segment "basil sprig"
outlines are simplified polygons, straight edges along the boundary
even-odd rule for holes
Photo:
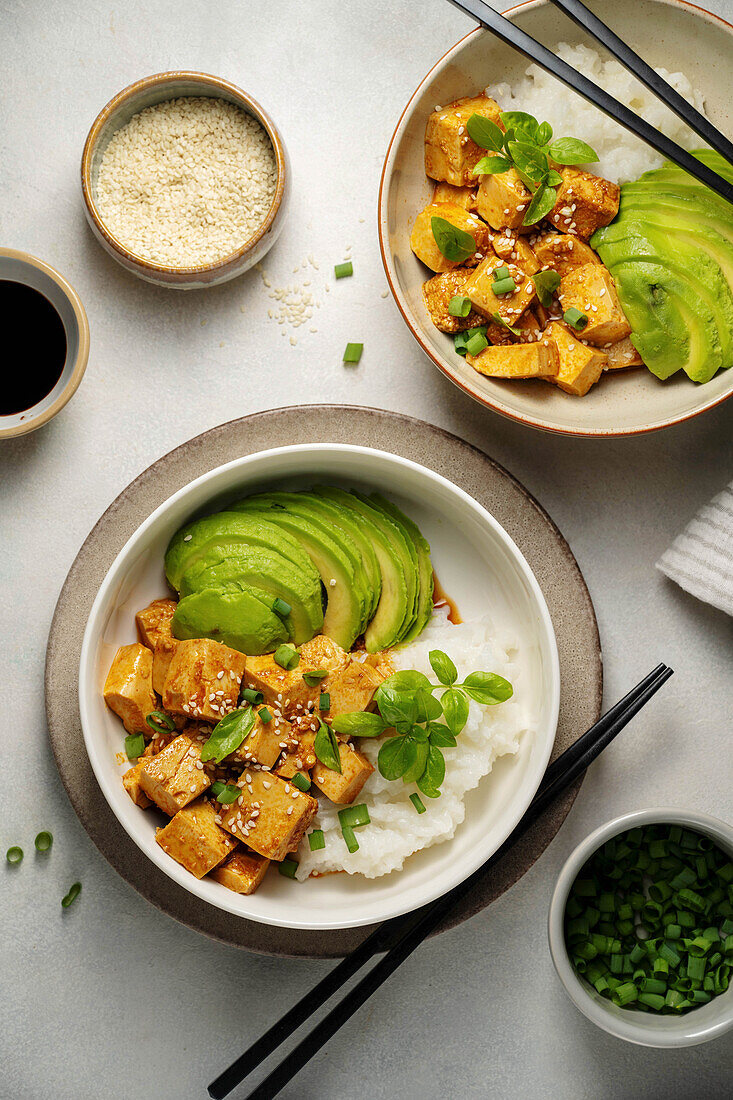
[[[444,257],[452,262],[461,263],[476,252],[476,241],[472,235],[456,226],[446,219],[434,215],[431,219],[431,227],[434,239],[439,250]]]
[[[210,736],[201,748],[201,760],[205,762],[212,759],[218,764],[233,752],[237,750],[251,731],[255,723],[255,710],[251,707],[231,711],[215,726]]]
[[[537,296],[540,302],[544,307],[548,308],[552,305],[553,295],[559,286],[561,279],[559,273],[551,269],[538,271],[532,278]]]
[[[327,767],[341,774],[342,770],[338,741],[331,727],[321,721],[314,740],[314,752],[318,759]]]
[[[557,200],[556,187],[562,183],[562,176],[551,166],[550,161],[563,165],[575,165],[596,162],[600,159],[591,146],[576,138],[568,137],[552,139],[554,131],[548,122],[540,122],[528,113],[519,111],[501,112],[500,118],[504,129],[475,113],[468,120],[467,127],[469,135],[478,146],[488,150],[490,154],[481,158],[473,169],[473,175],[500,174],[514,168],[533,195],[522,221],[525,226],[536,224],[549,214]]]

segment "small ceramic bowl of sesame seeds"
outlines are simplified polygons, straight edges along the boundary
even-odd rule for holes
[[[224,282],[245,272],[264,257],[282,231],[290,192],[290,172],[286,149],[275,125],[259,104],[234,84],[205,73],[173,70],[147,77],[122,90],[103,108],[91,127],[82,155],[81,184],[88,222],[100,243],[125,269],[150,282],[178,289],[195,289]]]

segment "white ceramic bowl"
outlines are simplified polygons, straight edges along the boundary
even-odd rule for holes
[[[142,852],[178,884],[216,906],[252,920],[286,927],[316,929],[357,926],[386,919],[428,903],[462,881],[497,849],[523,815],[539,785],[553,745],[559,707],[559,668],[554,633],[544,598],[524,557],[500,525],[473,499],[438,474],[392,454],[339,444],[312,444],[261,452],[224,465],[195,480],[160,506],[129,540],[111,567],[93,604],[83,642],[80,667],[80,711],[86,746],[95,775],[113,812]],[[468,796],[466,818],[453,840],[410,857],[403,870],[372,880],[340,873],[297,884],[273,872],[253,896],[240,896],[211,880],[197,880],[158,847],[153,834],[163,818],[134,806],[120,782],[127,765],[119,766],[114,755],[122,751],[124,730],[118,718],[107,709],[101,696],[104,679],[117,647],[136,640],[134,612],[167,592],[162,557],[171,535],[196,512],[214,510],[243,494],[277,484],[296,487],[324,480],[386,493],[416,521],[431,544],[434,563],[442,584],[466,616],[491,613],[498,625],[511,627],[523,643],[514,696],[524,701],[528,725],[536,732],[523,738],[518,754],[500,759],[489,776]]]
[[[518,82],[525,72],[529,61],[490,33],[477,29],[458,42],[432,67],[407,104],[395,130],[386,155],[379,194],[379,234],[382,257],[391,291],[409,329],[428,357],[457,386],[480,403],[516,421],[553,432],[587,436],[611,436],[653,431],[685,420],[719,404],[733,393],[733,370],[722,370],[706,385],[693,384],[682,372],[663,383],[645,369],[609,372],[585,397],[577,398],[538,381],[510,382],[481,376],[453,350],[452,338],[433,327],[423,301],[422,286],[430,274],[409,249],[409,236],[416,214],[428,203],[434,187],[424,173],[424,136],[426,121],[437,104],[446,104],[461,96],[476,94],[489,84]],[[724,133],[733,134],[730,90],[719,74],[730,69],[733,27],[718,17],[681,0],[614,0],[612,6],[598,0],[585,0],[604,20],[650,64],[685,73],[703,94],[708,115]],[[514,23],[552,50],[558,42],[583,43],[597,49],[598,45],[547,0],[531,0],[506,13]]]
[[[661,808],[633,812],[621,816],[600,827],[586,838],[572,853],[562,868],[551,900],[548,927],[550,950],[557,974],[574,1004],[592,1022],[614,1036],[639,1045],[662,1048],[675,1048],[695,1045],[717,1038],[733,1028],[733,986],[710,1002],[681,1016],[656,1015],[618,1007],[604,998],[578,976],[569,958],[564,938],[564,916],[567,899],[573,883],[585,863],[599,847],[612,837],[636,827],[659,823],[680,825],[708,836],[724,851],[733,856],[733,826],[705,814],[671,808]]]

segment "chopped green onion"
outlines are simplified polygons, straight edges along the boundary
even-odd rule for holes
[[[258,710],[258,714],[263,724],[267,724],[272,721],[273,716],[271,712],[268,707],[264,706]]]
[[[516,292],[517,284],[513,278],[506,278],[494,282],[491,288],[495,296],[500,296]]]
[[[258,705],[264,701],[264,696],[262,692],[250,688],[246,688],[241,691],[241,698],[245,701],[253,705]]]
[[[17,846],[11,846],[6,853],[6,859],[9,864],[16,865],[22,861],[24,854],[22,849]]]
[[[319,711],[323,712],[329,710],[330,706],[330,694],[326,692],[321,692],[319,699]]]
[[[238,799],[242,794],[242,788],[234,784],[229,784],[219,780],[214,782],[211,787],[211,792],[216,800],[225,805],[230,805]]]
[[[311,786],[311,781],[306,775],[297,771],[290,781],[292,784],[302,792],[307,792]]]
[[[563,320],[572,327],[579,331],[583,330],[588,324],[588,318],[587,314],[579,310],[575,307],[571,307],[563,313]]]
[[[53,837],[50,831],[42,831],[35,837],[35,847],[40,852],[45,852],[49,851],[53,843]]]
[[[343,362],[349,364],[358,364],[361,358],[363,351],[363,343],[347,343],[343,356]]]
[[[294,879],[298,868],[298,862],[289,858],[287,858],[278,864],[278,870],[280,874],[291,879]]]
[[[136,734],[125,736],[125,750],[129,760],[136,759],[142,755],[145,749],[145,742],[143,734]]]
[[[335,278],[339,279],[353,275],[353,265],[351,261],[348,261],[335,265],[334,270]]]
[[[284,669],[290,671],[296,668],[300,661],[300,656],[294,646],[287,644],[283,644],[277,648],[273,656],[274,662]]]
[[[311,851],[321,850],[325,848],[325,837],[322,829],[315,829],[308,836],[309,845]]]
[[[355,828],[370,824],[370,815],[366,804],[360,804],[353,806],[349,806],[338,812],[339,819],[342,829],[346,827]]]
[[[448,313],[452,316],[459,318],[466,318],[471,311],[472,305],[470,298],[462,295],[455,295],[450,300],[448,304]]]
[[[466,342],[465,347],[466,352],[472,356],[476,356],[488,346],[488,341],[483,333],[477,333]]]
[[[302,674],[304,682],[310,687],[316,687],[328,674],[326,669],[317,669],[305,672]]]
[[[74,902],[81,892],[82,887],[80,882],[76,882],[70,887],[69,891],[62,900],[61,904],[63,908],[67,908]]]
[[[291,605],[281,598],[277,596],[272,605],[272,610],[278,615],[282,617],[286,617],[291,613],[292,609]]]
[[[495,282],[513,278],[510,270],[507,266],[503,265],[494,269],[492,273],[492,277]]]
[[[416,810],[420,814],[426,812],[426,808],[420,797],[417,793],[414,793],[409,796],[412,803]]]
[[[348,826],[344,826],[342,829],[342,834],[348,850],[351,855],[359,849],[359,844],[354,833],[352,828]]]
[[[145,718],[146,724],[156,733],[169,732],[175,729],[175,722],[169,715],[162,711],[155,710],[147,714]]]

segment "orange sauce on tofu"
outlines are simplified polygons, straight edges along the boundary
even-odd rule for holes
[[[434,570],[433,572],[433,581],[434,585],[433,594],[433,606],[437,608],[447,606],[449,610],[448,614],[448,618],[451,623],[457,625],[463,622],[462,618],[454,601],[448,595],[443,588]]]

